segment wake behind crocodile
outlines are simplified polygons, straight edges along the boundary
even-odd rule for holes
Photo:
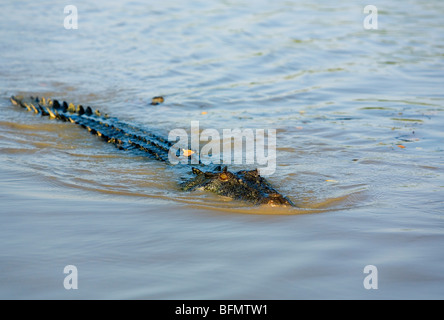
[[[112,144],[119,149],[143,155],[169,165],[172,152],[176,155],[173,143],[167,139],[147,129],[138,127],[109,116],[91,108],[51,99],[34,97],[13,96],[10,101],[15,105],[20,106],[30,111],[53,119],[78,125],[105,142]],[[226,166],[204,164],[200,159],[194,159],[193,164],[177,164],[173,167],[185,169],[189,173],[180,177],[179,188],[184,191],[203,190],[238,201],[242,201],[255,206],[260,205],[271,206],[294,207],[294,203],[287,197],[278,192],[257,170],[248,170],[232,171]],[[190,150],[183,150],[188,152],[190,158],[196,155]]]

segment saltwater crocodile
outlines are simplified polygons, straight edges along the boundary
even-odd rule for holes
[[[166,139],[156,134],[120,121],[107,115],[102,115],[100,111],[91,108],[47,98],[12,96],[10,100],[14,104],[22,107],[37,114],[66,122],[70,122],[79,125],[98,137],[122,150],[135,150],[143,153],[151,158],[168,163],[168,154],[173,144]],[[257,205],[286,206],[294,206],[291,200],[281,194],[263,177],[259,175],[258,170],[245,170],[234,172],[228,171],[227,167],[216,166],[210,167],[199,162],[199,166],[190,166],[193,177],[180,184],[181,189],[187,191],[198,190],[205,190],[237,200],[245,201]]]

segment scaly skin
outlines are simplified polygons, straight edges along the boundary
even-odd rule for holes
[[[168,153],[173,144],[167,140],[155,134],[119,121],[106,115],[102,115],[98,110],[93,110],[89,107],[85,108],[80,105],[69,104],[65,102],[61,103],[57,100],[30,97],[12,96],[10,102],[38,114],[62,121],[74,123],[79,125],[105,141],[113,144],[121,150],[139,150],[151,158],[168,163]],[[182,191],[190,191],[198,189],[208,191],[237,200],[245,201],[257,205],[284,206],[295,206],[292,202],[274,189],[266,179],[260,176],[257,170],[232,172],[228,171],[227,167],[222,168],[218,166],[206,172],[191,166],[192,172],[195,176],[191,179],[181,184]],[[205,166],[200,162],[200,168]]]

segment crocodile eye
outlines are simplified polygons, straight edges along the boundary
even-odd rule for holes
[[[224,172],[219,175],[219,179],[223,181],[227,181],[229,178],[229,176]]]

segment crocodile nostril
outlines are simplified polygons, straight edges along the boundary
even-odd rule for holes
[[[269,198],[267,202],[266,201],[267,205],[274,206],[278,206],[282,203],[280,201],[275,198]]]
[[[281,194],[277,193],[271,193],[273,194],[269,194],[263,203],[267,203],[266,204],[274,207],[275,206],[292,206],[292,204],[284,197]]]

